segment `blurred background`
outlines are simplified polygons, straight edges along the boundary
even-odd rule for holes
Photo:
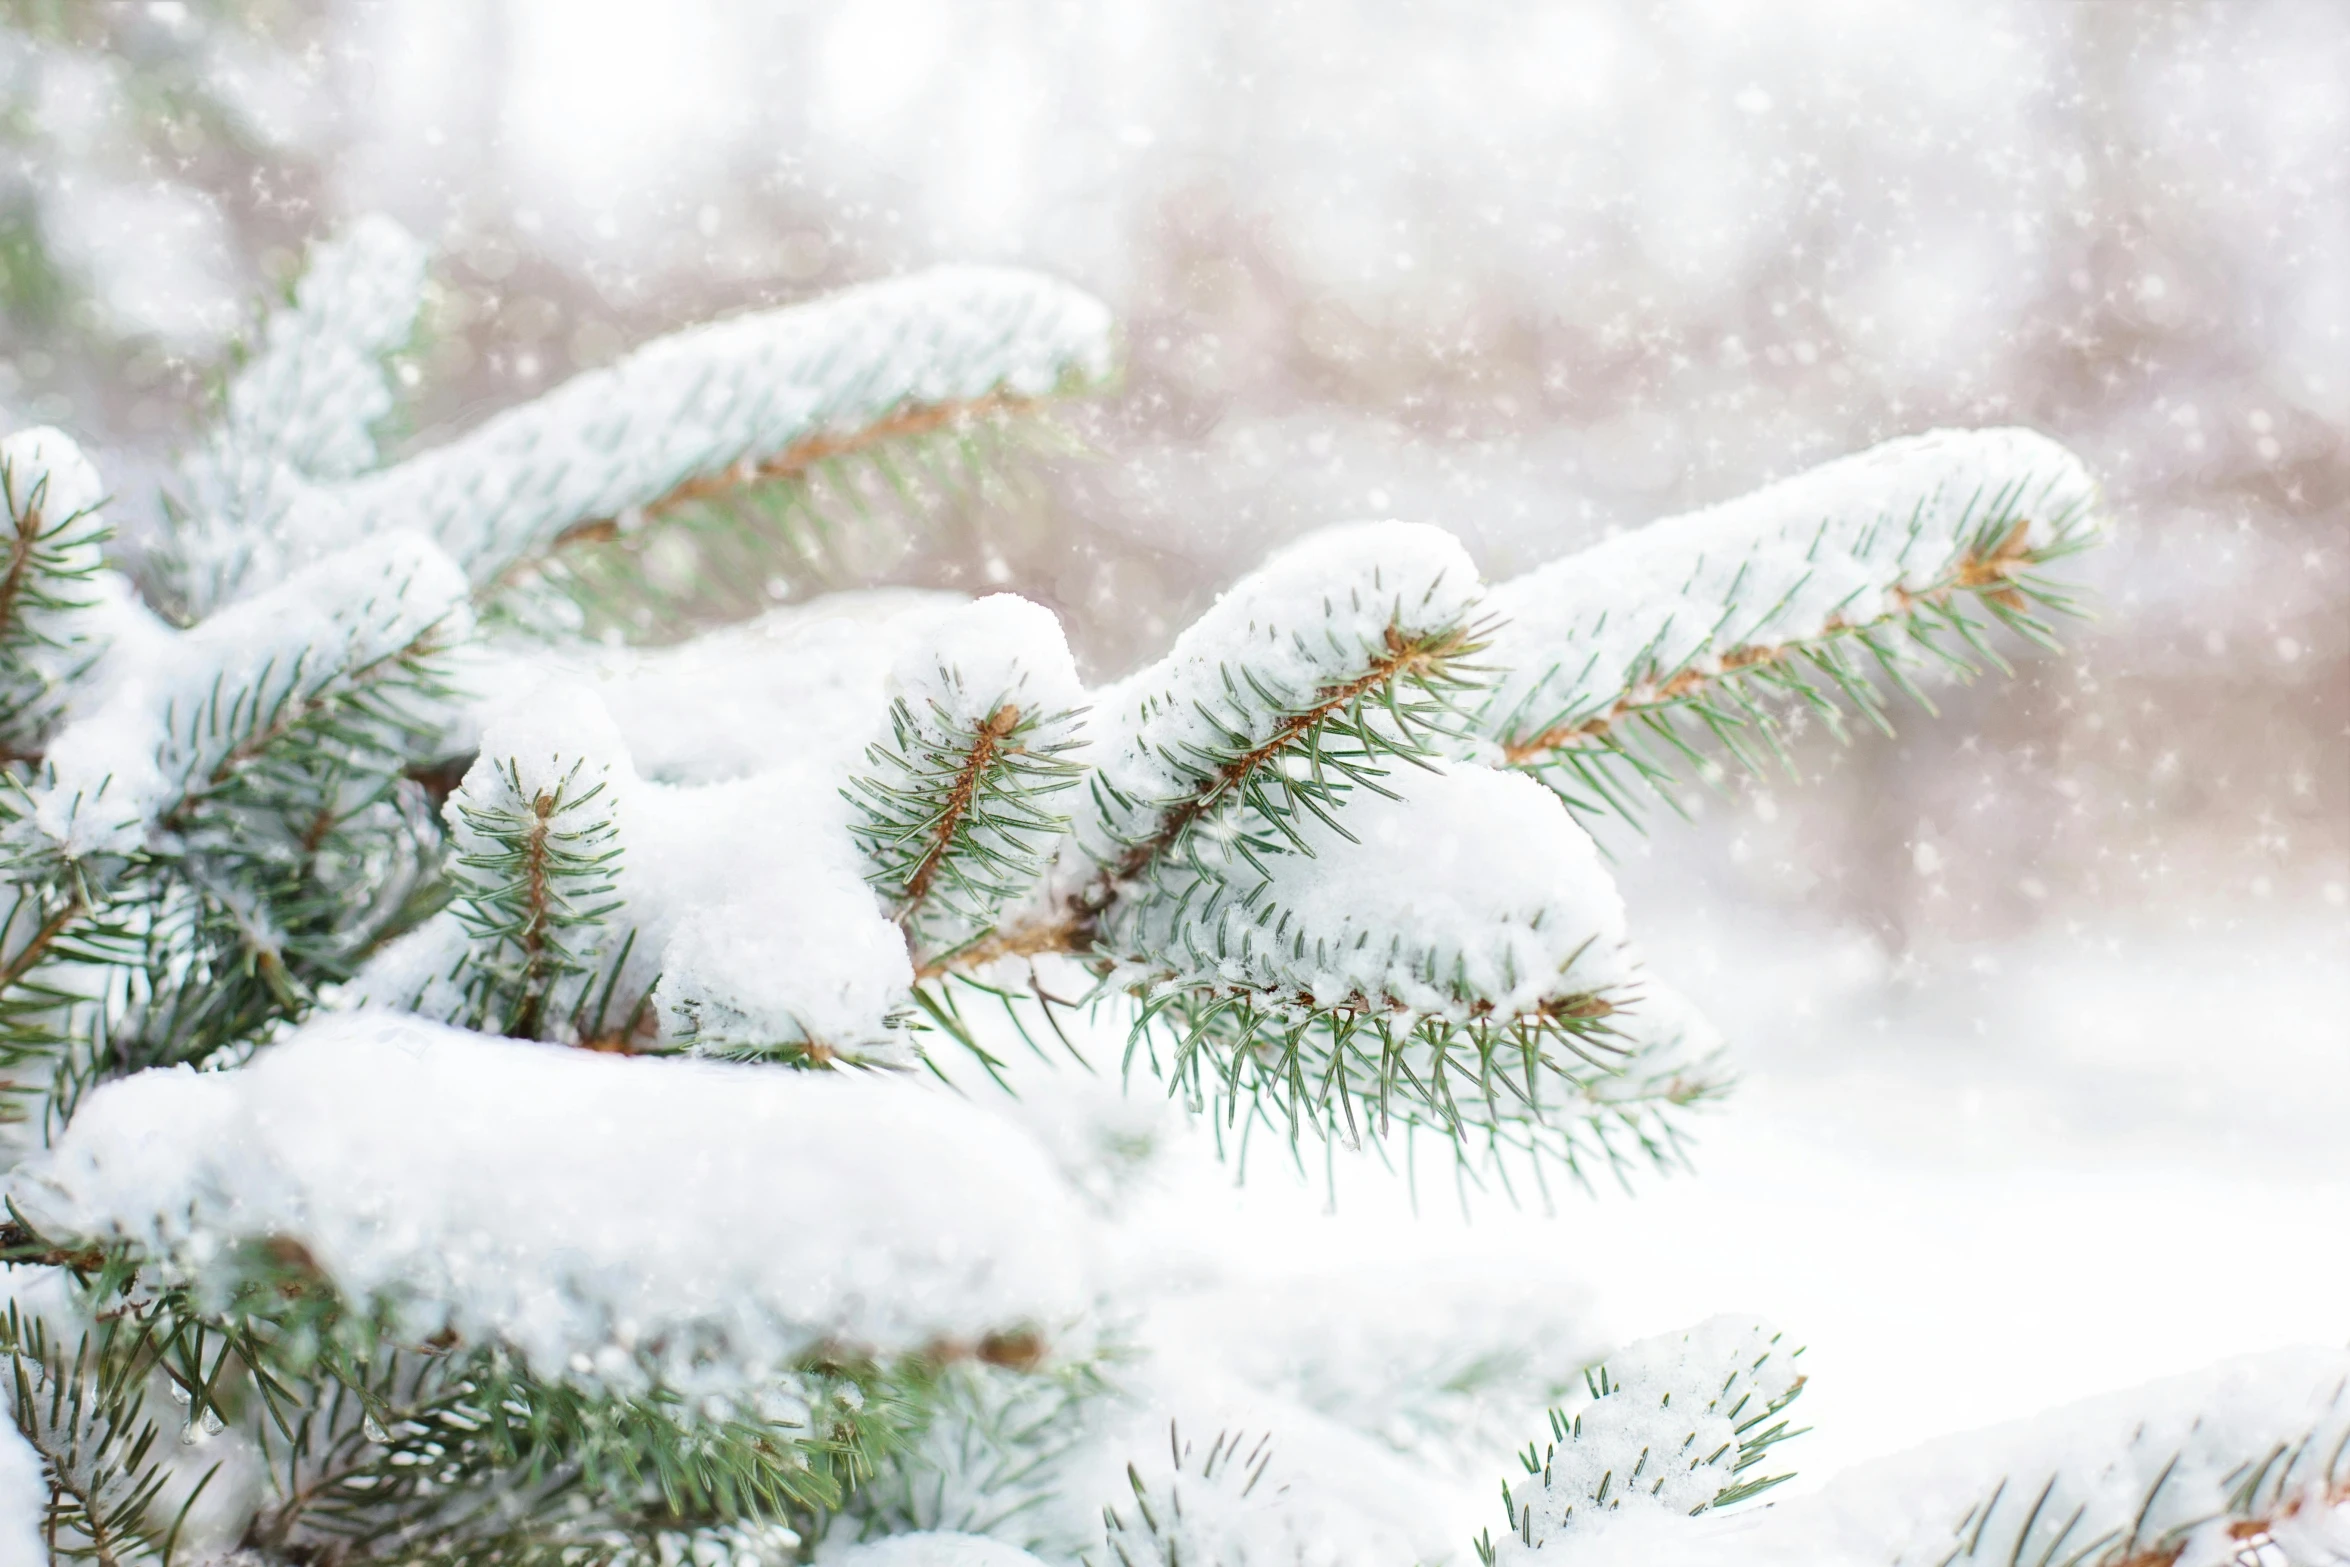
[[[1623,1215],[1604,1204],[1530,1242],[1637,1279],[1595,1307],[1644,1332],[1738,1303],[1805,1319],[1846,1456],[1912,1440],[1918,1342],[1954,1340],[1933,1430],[2286,1339],[2350,1335],[2350,603],[2350,10],[2338,0],[1705,0],[1424,6],[1275,0],[663,0],[340,0],[107,4],[9,0],[0,40],[0,419],[60,424],[100,448],[134,550],[154,484],[258,298],[292,277],[304,243],[356,211],[387,210],[439,248],[430,330],[405,371],[419,445],[678,325],[944,259],[1013,261],[1068,276],[1110,300],[1127,333],[1123,387],[1064,419],[1087,454],[1041,460],[1020,499],[921,540],[872,544],[867,579],[1019,590],[1058,610],[1089,673],[1126,671],[1270,548],[1325,521],[1394,515],[1454,529],[1493,577],[1892,435],[1942,424],[2031,424],[2076,448],[2107,486],[2116,542],[2080,567],[2101,608],[2068,647],[1904,716],[1899,738],[1799,746],[1805,781],[1730,779],[1612,846],[1657,967],[1712,1006],[1751,1064],[1696,1182]],[[1659,1263],[1656,1224],[1738,1236]],[[1341,1226],[1291,1254],[1367,1244]]]

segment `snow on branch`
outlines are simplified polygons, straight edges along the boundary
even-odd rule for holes
[[[68,436],[46,427],[18,431],[0,442],[0,501],[6,512],[5,564],[0,569],[0,751],[16,758],[34,753],[63,706],[67,687],[96,660],[106,642],[97,616],[104,549],[111,532],[102,515],[104,492],[98,474]]]
[[[99,1088],[50,1150],[12,1175],[8,1197],[42,1236],[130,1246],[162,1280],[207,1280],[253,1247],[298,1247],[346,1300],[387,1309],[399,1339],[505,1345],[546,1381],[730,1393],[818,1352],[903,1354],[1056,1321],[1082,1305],[1082,1250],[1068,1197],[1041,1152],[1005,1122],[918,1083],[700,1062],[640,1060],[481,1037],[413,1018],[373,1012],[315,1020],[235,1072],[152,1071]]]
[[[314,247],[288,307],[273,313],[265,324],[261,349],[241,367],[229,384],[215,452],[281,462],[308,478],[325,481],[353,477],[376,465],[374,430],[393,410],[394,397],[383,359],[409,341],[421,303],[427,256],[425,247],[390,218],[369,214],[342,234]]]
[[[468,970],[470,1009],[476,1020],[502,1034],[534,1039],[559,986],[593,977],[598,965],[591,945],[606,916],[621,906],[615,894],[615,866],[620,857],[607,767],[590,768],[587,759],[485,752],[449,804],[455,819],[452,866],[458,886],[456,916],[477,948]],[[605,1018],[586,1019],[584,994],[574,1006],[575,1027],[592,1039],[604,1035]]]
[[[12,1298],[0,1316],[0,1355],[8,1359],[11,1424],[0,1424],[0,1564],[11,1567],[74,1562],[109,1564],[168,1560],[192,1496],[173,1497],[175,1444],[163,1440],[168,1420],[148,1402],[167,1350],[147,1323],[117,1314],[67,1336]]]
[[[146,670],[126,678],[102,706],[66,726],[49,749],[34,819],[60,851],[71,857],[132,851],[154,825],[182,831],[205,800],[226,794],[305,726],[356,703],[361,728],[312,736],[318,742],[380,747],[408,723],[396,708],[367,708],[371,693],[420,678],[417,663],[462,636],[470,624],[466,583],[445,555],[412,533],[388,533],[310,566],[268,593],[243,601],[172,640]]]
[[[518,693],[484,728],[479,756],[450,804],[459,903],[384,950],[350,985],[344,1003],[402,1006],[467,1026],[629,1051],[659,1047],[709,1054],[775,1056],[810,1063],[907,1059],[908,1049],[894,1022],[913,978],[905,937],[874,900],[832,758],[817,754],[709,785],[669,785],[640,777],[598,695],[578,683],[552,682]],[[550,812],[534,847],[542,798]]]
[[[1592,1567],[2031,1567],[2324,1567],[2350,1560],[2350,1351],[2308,1348],[2252,1357],[1984,1432],[1950,1438],[1842,1473],[1814,1494],[1724,1519],[1626,1519],[1519,1559]]]
[[[1430,757],[1461,724],[1458,702],[1471,689],[1481,634],[1472,619],[1480,584],[1458,541],[1431,526],[1383,523],[1326,530],[1290,547],[1236,585],[1179,637],[1166,657],[1096,696],[1094,768],[1067,872],[1081,920],[1112,922],[1111,906],[1169,874],[1184,884],[1303,847],[1306,825],[1330,821],[1340,800],[1359,789],[1377,792],[1389,771]]]
[[[934,971],[951,953],[990,932],[1008,905],[1034,887],[1069,819],[1056,798],[1076,784],[1081,768],[1067,756],[1083,744],[1075,729],[1083,694],[1059,624],[1047,610],[1011,595],[994,595],[949,613],[898,663],[891,676],[889,738],[873,746],[850,786],[855,831],[872,883],[912,942],[917,963]]]
[[[1805,1384],[1795,1363],[1802,1351],[1783,1347],[1781,1335],[1764,1324],[1721,1316],[1690,1330],[1635,1343],[1586,1373],[1590,1400],[1572,1414],[1552,1411],[1552,1441],[1538,1453],[1531,1445],[1521,1459],[1531,1478],[1506,1489],[1510,1530],[1498,1548],[1481,1540],[1478,1553],[1488,1567],[1537,1560],[1573,1561],[1575,1540],[1611,1516],[1629,1511],[1683,1518],[1750,1498],[1788,1478],[1751,1473],[1790,1432],[1782,1415]]]
[[[391,218],[369,214],[339,236],[315,245],[288,301],[264,320],[256,349],[228,382],[216,424],[181,464],[180,518],[169,545],[170,568],[190,609],[201,613],[230,598],[257,564],[272,579],[283,570],[287,551],[302,559],[307,542],[281,535],[281,525],[308,486],[352,479],[377,466],[376,433],[397,403],[386,360],[411,339],[423,297],[427,251]]]
[[[1099,301],[1051,278],[1007,269],[945,268],[843,291],[811,303],[736,317],[658,339],[605,369],[588,372],[450,443],[367,477],[320,492],[306,525],[328,538],[352,538],[384,526],[430,531],[481,585],[572,533],[633,527],[644,516],[718,488],[797,471],[864,445],[1042,399],[1107,377],[1112,367],[1111,319]]]
[[[1925,702],[1907,671],[1922,655],[1962,674],[2005,663],[1984,636],[1994,622],[2043,645],[2052,639],[2043,614],[2072,612],[2074,605],[2040,570],[2100,537],[2096,489],[2076,457],[2030,430],[1934,431],[1886,443],[1713,508],[1649,525],[1495,587],[1487,607],[1502,619],[1488,657],[1506,671],[1484,708],[1483,725],[1513,765],[1532,768],[1581,810],[1626,810],[1622,772],[1661,779],[1674,755],[1691,756],[1690,731],[1713,737],[1749,766],[1760,765],[1752,743],[1777,744],[1773,699],[1794,699],[1835,725],[1844,704],[1883,724],[1878,674]]]
[[[1613,1069],[1618,1052],[1607,1020],[1629,1002],[1637,971],[1625,947],[1624,909],[1591,841],[1552,796],[1528,779],[1468,764],[1433,762],[1394,772],[1326,818],[1310,817],[1297,827],[1292,852],[1263,855],[1175,888],[1166,872],[1152,895],[1119,904],[1115,935],[1175,1045],[1171,1070],[1207,1098],[1236,1096],[1271,1104],[1284,1116],[1360,1136],[1395,1119],[1457,1133],[1500,1117],[1532,1121]]]

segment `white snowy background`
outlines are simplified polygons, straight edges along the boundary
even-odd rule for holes
[[[1747,1309],[1809,1343],[1805,1474],[2244,1351],[2350,1338],[2350,155],[2350,13],[2333,0],[2075,4],[1950,0],[1387,6],[1230,0],[878,0],[830,7],[733,0],[326,0],[306,6],[90,5],[71,46],[6,40],[0,86],[16,126],[0,194],[89,292],[55,331],[12,318],[0,367],[0,418],[86,435],[126,495],[187,428],[203,372],[306,239],[356,211],[388,210],[440,249],[434,345],[414,367],[420,444],[674,325],[936,260],[1018,260],[1098,291],[1126,323],[1125,386],[1073,420],[1095,455],[1050,468],[1048,499],[918,553],[876,549],[878,579],[1025,592],[1061,614],[1089,678],[1131,668],[1269,549],[1324,521],[1389,514],[1454,530],[1493,576],[1895,433],[1941,423],[2030,423],[2075,447],[2108,486],[2118,542],[2084,567],[2103,609],[2067,653],[1904,716],[1901,738],[1800,748],[1811,781],[1732,782],[1612,844],[1652,964],[1732,1034],[1745,1083],[1708,1126],[1694,1175],[1523,1209],[1402,1183],[1365,1160],[1295,1179],[1260,1149],[1244,1188],[1205,1164],[1155,1199],[1169,1264],[1294,1280],[1420,1257],[1582,1295],[1595,1345]],[[155,61],[202,85],[209,117],[132,102]]]

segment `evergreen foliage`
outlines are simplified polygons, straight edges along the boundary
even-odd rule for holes
[[[1645,971],[1584,816],[1631,812],[1634,784],[1779,750],[1791,714],[1885,716],[1879,681],[1924,697],[1917,670],[1997,668],[1996,629],[2042,644],[2070,601],[2045,570],[2097,537],[2094,488],[2069,454],[2025,431],[1915,437],[1490,587],[1439,529],[1381,523],[1310,536],[1240,582],[1150,667],[1088,692],[1049,613],[1013,597],[769,610],[780,577],[834,576],[854,554],[818,540],[1004,494],[996,451],[1115,369],[1107,311],[1052,279],[976,268],[903,278],[665,338],[417,456],[381,460],[426,260],[378,219],[328,242],[257,338],[172,486],[168,541],[138,586],[112,571],[98,477],[57,431],[22,432],[0,449],[10,560],[0,583],[1,1072],[11,1106],[9,1406],[36,1478],[20,1511],[54,1559],[358,1563],[797,1561],[859,1541],[901,1563],[978,1561],[950,1530],[1073,1563],[1436,1559],[1327,1477],[1449,1440],[1433,1415],[1390,1442],[1300,1401],[1284,1418],[1321,1456],[1276,1484],[1258,1440],[1124,1452],[1157,1409],[1082,1261],[1129,1138],[964,1080],[970,1063],[1017,1087],[1006,1038],[1106,1068],[1097,1040],[1234,1138],[1448,1148],[1458,1172],[1524,1194],[1684,1160],[1687,1118],[1729,1086],[1719,1040]],[[1617,1540],[1756,1498],[1800,1381],[1767,1329],[1722,1322],[1609,1358],[1536,1454],[1488,1558],[1604,1562]],[[1941,1557],[2174,1565],[2215,1525],[2299,1541],[2343,1497],[2336,1410],[2275,1416],[2279,1396],[2194,1439],[2121,1533],[2063,1477],[1984,1488]],[[1395,1392],[1398,1415],[1504,1379],[1477,1357],[1438,1356],[1444,1387]],[[2161,1490],[2192,1470],[2200,1514],[2173,1516]]]
[[[466,977],[469,1022],[486,1031],[535,1039],[565,988],[578,994],[571,1011],[592,1038],[600,1033],[609,1000],[588,1019],[585,981],[599,966],[585,945],[619,906],[610,870],[618,858],[617,831],[603,801],[608,783],[582,779],[584,762],[574,762],[551,780],[525,782],[518,762],[508,758],[490,764],[486,798],[472,797],[472,777],[453,799],[459,848],[452,860],[457,916],[474,946]]]

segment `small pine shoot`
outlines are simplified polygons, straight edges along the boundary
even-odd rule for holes
[[[516,758],[480,763],[452,802],[459,826],[454,859],[454,912],[473,943],[461,982],[475,1027],[513,1037],[536,1038],[556,1022],[577,1024],[592,1005],[589,982],[604,968],[599,951],[608,918],[621,907],[614,878],[621,853],[606,780],[591,774],[581,759],[527,772]]]

